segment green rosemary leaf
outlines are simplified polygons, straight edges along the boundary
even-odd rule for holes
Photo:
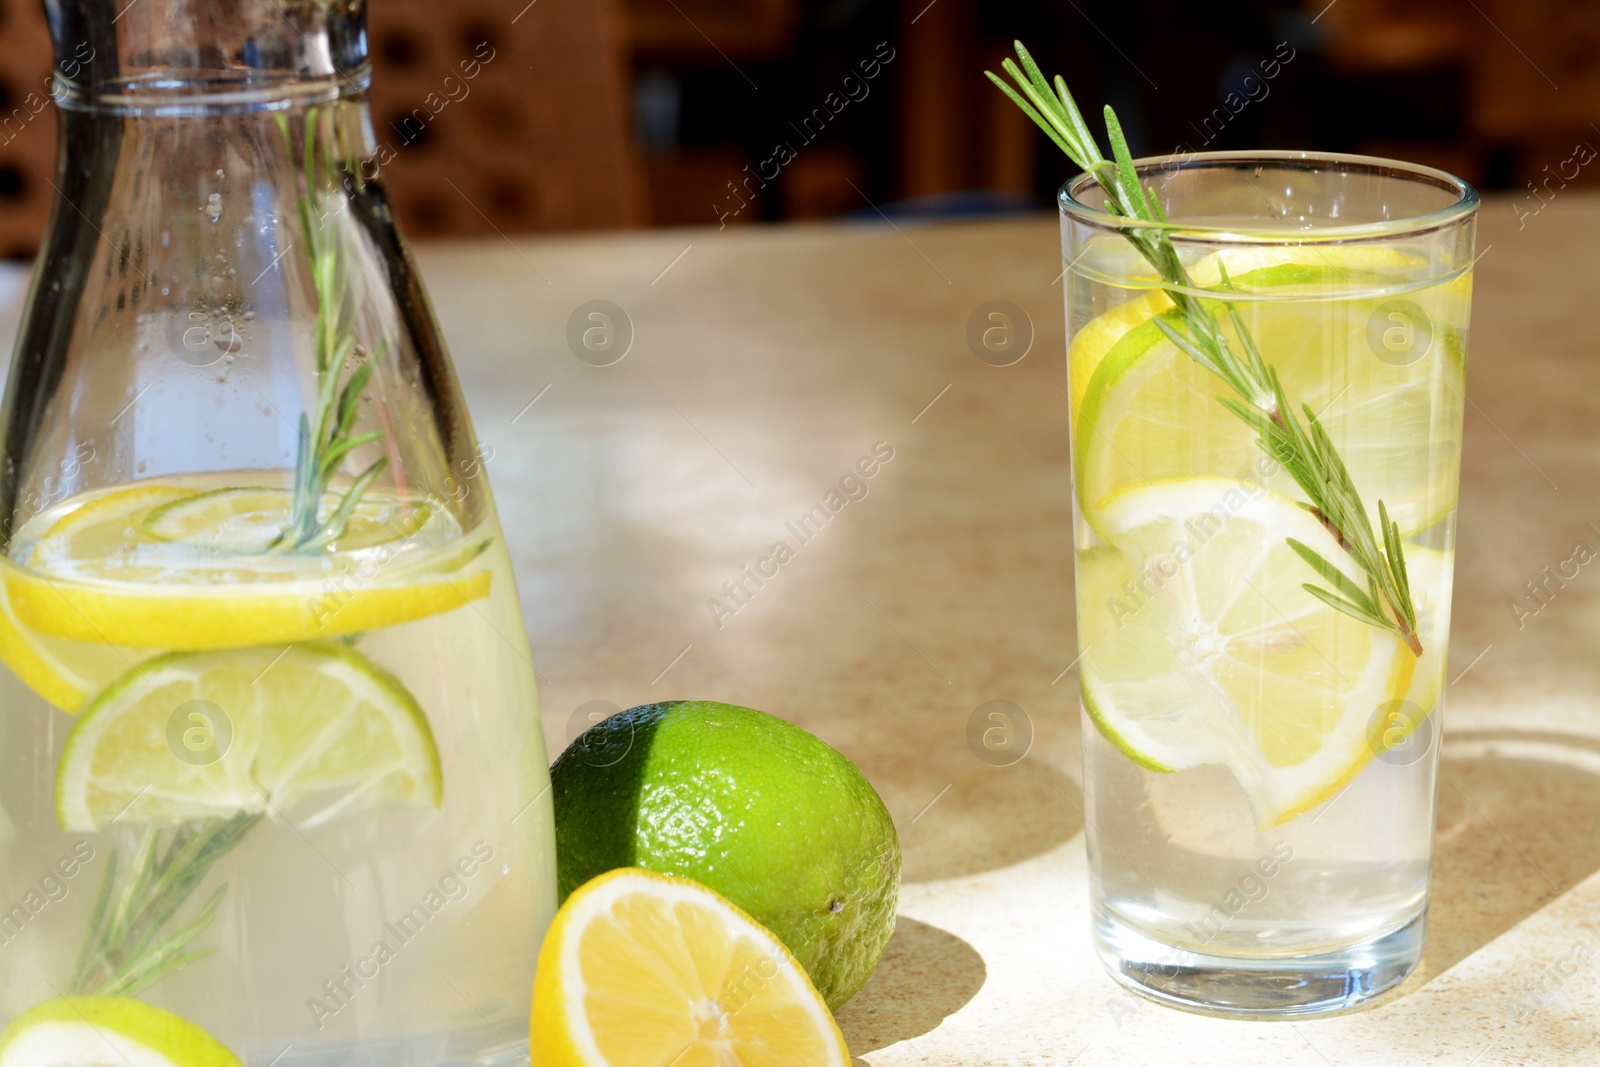
[[[313,537],[312,543],[318,547],[331,543],[342,536],[355,509],[366,490],[388,463],[388,457],[380,457],[356,478],[341,500],[339,505]]]
[[[158,982],[169,974],[189,964],[214,954],[216,948],[203,948],[169,957],[157,955],[145,958],[137,971],[127,972],[95,991],[102,996],[134,996]]]
[[[1369,615],[1376,616],[1380,613],[1376,598],[1371,596],[1328,559],[1309,546],[1294,538],[1285,538],[1287,545],[1331,585],[1340,594]]]
[[[1001,66],[1016,82],[1016,88],[1032,105],[1036,119],[1058,142],[1068,156],[1081,166],[1086,161],[1081,146],[1077,143],[1070,127],[1055,105],[1055,99],[1047,88],[1041,93],[1039,87],[1032,83],[1009,58]]]
[[[375,369],[376,359],[363,363],[350,377],[340,395],[336,406],[337,418],[333,432],[334,439],[348,434],[353,427],[360,400]]]
[[[1217,363],[1209,353],[1204,351],[1190,338],[1171,325],[1164,316],[1158,315],[1153,320],[1159,329],[1171,343],[1207,369],[1226,378],[1226,372]]]
[[[1154,221],[1165,223],[1167,220],[1158,196],[1153,186],[1146,185],[1145,190],[1145,201],[1150,207]]]
[[[1056,93],[1062,105],[1064,116],[1076,136],[1077,143],[1082,147],[1083,154],[1090,164],[1104,163],[1095,138],[1083,117],[1063,78],[1058,75],[1055,80]]]
[[[1116,163],[1116,172],[1126,216],[1141,220],[1149,220],[1151,213],[1148,205],[1144,200],[1142,189],[1125,137],[1113,110],[1108,105],[1104,110],[1113,159]]]
[[[97,961],[94,957],[94,951],[104,934],[108,906],[117,878],[119,853],[113,848],[108,855],[106,871],[97,894],[88,925],[88,931],[77,957],[69,987],[69,992],[81,992],[90,970]]]
[[[1395,629],[1393,623],[1383,617],[1363,611],[1358,605],[1353,604],[1322,588],[1309,583],[1304,583],[1301,588],[1323,603],[1353,618],[1378,628],[1391,631]]]
[[[360,446],[379,440],[384,437],[384,432],[380,430],[374,430],[351,437],[343,437],[326,451],[324,462],[324,470],[330,472],[337,467],[338,463],[349,452]]]
[[[1048,120],[1029,102],[1003,80],[991,72],[985,71],[986,76],[1006,94],[1036,125],[1040,127],[1069,158],[1075,155],[1074,149],[1069,146],[1055,126]]]
[[[1014,44],[1021,65],[1026,74],[1026,82],[1045,98],[1053,98],[1049,83],[1029,52],[1019,39]]]

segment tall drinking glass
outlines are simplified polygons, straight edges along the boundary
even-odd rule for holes
[[[1158,1002],[1216,1014],[1275,1018],[1339,1010],[1401,982],[1421,957],[1429,885],[1439,726],[1448,639],[1476,196],[1466,183],[1435,170],[1364,157],[1278,153],[1220,153],[1142,161],[1137,168],[1166,218],[1130,229],[1086,174],[1060,194],[1065,259],[1087,839],[1096,949],[1116,979]]]

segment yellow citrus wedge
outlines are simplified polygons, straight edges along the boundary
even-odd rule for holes
[[[1194,479],[1130,489],[1110,499],[1102,514],[1113,543],[1080,551],[1077,565],[1083,698],[1086,711],[1103,735],[1131,759],[1154,771],[1175,771],[1210,763],[1227,766],[1248,796],[1261,828],[1279,825],[1337,793],[1378,753],[1369,727],[1394,701],[1412,699],[1426,714],[1438,700],[1449,606],[1449,557],[1410,545],[1405,555],[1427,661],[1421,664],[1398,637],[1326,606],[1302,587],[1318,577],[1284,541],[1292,536],[1358,579],[1356,569],[1318,521],[1293,501],[1257,486],[1220,479]],[[1404,734],[1391,730],[1382,743],[1396,744]]]
[[[1429,528],[1455,508],[1464,368],[1463,341],[1448,324],[1463,321],[1471,285],[1467,275],[1419,290],[1405,288],[1422,262],[1391,249],[1304,248],[1238,251],[1226,258],[1229,283],[1250,297],[1235,304],[1265,359],[1274,367],[1293,406],[1309,405],[1330,433],[1370,508],[1382,500],[1407,537]],[[1182,329],[1182,319],[1165,293],[1154,290],[1112,308],[1077,331],[1068,356],[1074,427],[1073,456],[1075,486],[1084,517],[1103,536],[1103,504],[1116,493],[1137,485],[1185,478],[1262,476],[1278,492],[1295,493],[1291,476],[1261,453],[1253,430],[1217,401],[1230,393],[1224,382],[1166,339],[1161,324]],[[1220,281],[1220,253],[1199,261],[1190,271],[1197,287],[1210,289]],[[1415,349],[1397,354],[1374,345],[1399,322]],[[1236,344],[1232,326],[1219,301],[1216,312],[1225,335]]]
[[[531,1056],[534,1067],[662,1067],[849,1067],[850,1054],[828,1008],[790,952],[770,932],[715,892],[691,880],[623,867],[595,878],[574,892],[558,912],[541,948],[533,995]]]
[[[287,647],[171,653],[145,661],[106,688],[83,710],[67,739],[56,775],[56,808],[61,827],[72,832],[96,832],[114,819],[131,824],[169,825],[249,813],[295,816],[299,827],[318,825],[344,813],[382,804],[440,805],[443,787],[440,757],[424,712],[399,680],[344,644],[307,643]],[[294,810],[314,800],[312,812]]]
[[[227,488],[204,492],[180,485],[138,484],[96,494],[49,521],[40,534],[25,526],[13,543],[13,557],[0,560],[0,576],[21,640],[8,640],[0,619],[0,655],[23,666],[18,671],[59,707],[82,698],[81,672],[28,660],[43,638],[148,649],[220,649],[328,638],[390,626],[453,610],[489,594],[490,571],[470,566],[482,544],[464,543],[452,516],[421,501],[403,500],[370,489],[337,551],[262,552],[268,530],[287,518],[287,492],[273,488]]]

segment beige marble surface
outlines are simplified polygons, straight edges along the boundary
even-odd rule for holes
[[[1521,629],[1507,602],[1582,540],[1600,550],[1597,445],[1600,440],[1600,200],[1567,192],[1519,230],[1509,203],[1484,208],[1472,335],[1465,467],[1436,885],[1426,962],[1398,996],[1344,1017],[1290,1024],[1221,1022],[1157,1008],[1117,989],[1090,954],[1081,831],[1065,395],[1059,256],[1054,219],[912,228],[817,226],[426,246],[419,256],[471,401],[518,570],[552,751],[566,742],[581,704],[700,697],[750,704],[803,723],[859,762],[895,814],[907,856],[900,928],[877,975],[840,1016],[854,1053],[866,1064],[1334,1064],[1565,1065],[1600,1060],[1600,926],[1600,831],[1600,572],[1587,568]],[[879,441],[894,454],[853,501],[719,627],[706,603],[764,554]],[[969,314],[992,298],[1024,307],[1037,334],[1027,358],[1003,369],[976,360],[964,339]],[[636,335],[626,358],[605,368],[579,362],[565,341],[568,315],[593,298],[625,308]],[[985,765],[966,746],[972,711],[993,698],[1020,704],[1036,732],[1029,756],[1009,768]]]

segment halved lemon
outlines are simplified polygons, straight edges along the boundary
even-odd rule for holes
[[[1292,406],[1309,405],[1329,432],[1369,507],[1382,500],[1407,537],[1432,526],[1456,507],[1464,360],[1461,338],[1451,324],[1465,322],[1471,284],[1458,279],[1393,297],[1421,262],[1391,249],[1244,250],[1225,259],[1234,287],[1252,297],[1235,303],[1263,358],[1276,369]],[[1104,535],[1101,516],[1107,499],[1136,485],[1203,476],[1260,477],[1279,492],[1294,494],[1293,479],[1257,447],[1253,431],[1216,400],[1231,393],[1222,380],[1166,340],[1157,319],[1182,330],[1183,320],[1164,292],[1154,291],[1111,309],[1079,330],[1069,353],[1074,422],[1073,460],[1076,489],[1085,518]],[[1190,273],[1201,287],[1220,280],[1220,253],[1197,263]],[[1412,348],[1394,353],[1373,342],[1395,331]],[[1213,305],[1226,336],[1238,348],[1230,320],[1220,302]]]
[[[851,1061],[847,1047],[825,1003],[789,950],[761,925],[712,890],[690,880],[623,867],[597,877],[575,891],[561,907],[543,942],[533,989],[531,1058],[534,1067],[721,1067],[848,1067]]]
[[[1101,516],[1113,542],[1080,552],[1076,563],[1084,708],[1104,736],[1131,759],[1155,771],[1175,771],[1210,763],[1227,766],[1248,796],[1261,828],[1276,826],[1337,793],[1376,753],[1369,728],[1381,710],[1409,697],[1430,711],[1437,699],[1450,589],[1449,560],[1441,554],[1407,546],[1408,571],[1428,660],[1425,680],[1413,689],[1419,661],[1398,637],[1326,606],[1302,588],[1318,578],[1284,542],[1290,536],[1310,546],[1359,581],[1358,571],[1323,526],[1295,502],[1258,486],[1222,479],[1194,479],[1129,489],[1109,499]]]
[[[166,1010],[127,997],[74,997],[51,999],[17,1016],[0,1035],[0,1067],[242,1067],[241,1062],[232,1052],[198,1026]]]
[[[310,644],[208,652],[176,652],[150,659],[127,672],[86,706],[68,737],[55,779],[58,822],[69,832],[96,832],[111,822],[164,825],[250,813],[296,816],[298,826],[316,825],[344,813],[386,803],[438,806],[443,795],[440,757],[423,711],[401,682],[353,649],[340,644]],[[309,798],[318,802],[310,813],[295,810]]]

